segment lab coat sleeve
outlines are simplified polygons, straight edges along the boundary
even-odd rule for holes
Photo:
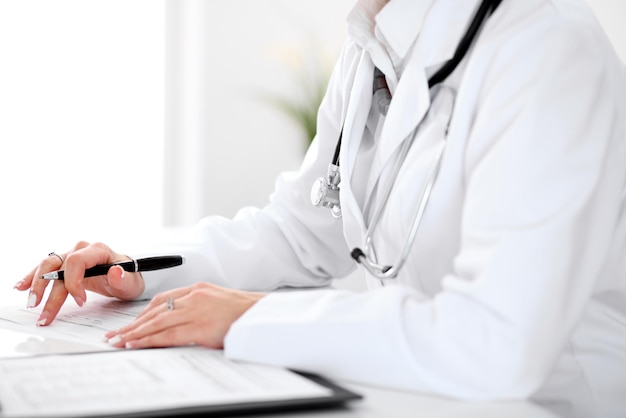
[[[465,80],[480,90],[479,101],[473,109],[456,109],[475,113],[465,159],[465,201],[461,224],[461,245],[451,272],[442,279],[442,291],[428,300],[412,289],[392,286],[357,295],[338,291],[323,291],[270,294],[235,323],[226,337],[225,348],[229,357],[319,372],[340,379],[473,400],[526,398],[540,387],[556,363],[599,281],[620,215],[625,179],[624,74],[599,31],[581,27],[571,15],[568,19],[540,19],[526,29],[498,21],[500,34],[474,52],[477,63],[467,67],[466,78],[479,66],[482,76]]]
[[[344,104],[345,89],[352,84],[343,77],[350,72],[346,70],[359,57],[353,44],[347,43],[329,81],[329,87],[318,112],[317,134],[307,153],[300,169],[296,172],[285,172],[279,176],[269,204],[262,209],[250,207],[240,210],[233,219],[211,216],[204,218],[190,234],[174,243],[162,246],[157,252],[172,251],[183,254],[186,258],[185,265],[175,269],[143,273],[147,289],[141,297],[149,297],[160,291],[204,281],[241,289],[264,291],[286,286],[303,287],[326,285],[332,280],[346,275],[355,267],[344,239],[341,220],[335,219],[326,208],[314,207],[310,200],[311,187],[315,179],[326,175],[328,165],[331,161],[340,130]]]

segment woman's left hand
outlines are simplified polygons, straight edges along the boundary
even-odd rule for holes
[[[132,323],[116,331],[109,332],[105,336],[110,344],[116,347],[139,348],[199,345],[217,349],[223,348],[224,339],[232,323],[264,296],[264,294],[230,289],[206,283],[198,283],[191,286],[172,290],[156,295]]]

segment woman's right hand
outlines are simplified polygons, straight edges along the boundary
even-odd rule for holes
[[[99,264],[107,264],[129,260],[129,257],[115,252],[103,243],[95,243],[79,242],[72,250],[63,254],[52,253],[40,262],[36,267],[13,287],[18,290],[23,291],[29,290],[27,307],[32,308],[38,306],[42,301],[46,287],[52,282],[52,288],[37,323],[40,326],[48,325],[53,321],[69,294],[79,306],[83,306],[87,298],[86,290],[125,300],[130,300],[138,297],[144,292],[144,283],[141,274],[126,272],[119,266],[112,266],[105,275],[84,279],[85,270]],[[64,280],[50,280],[42,279],[43,274],[64,269]]]

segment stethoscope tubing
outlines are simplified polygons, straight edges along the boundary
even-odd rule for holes
[[[430,170],[422,197],[413,218],[413,224],[406,242],[394,265],[382,265],[378,263],[372,241],[373,232],[379,223],[400,170],[424,120],[424,116],[413,131],[406,138],[398,156],[398,163],[394,168],[387,188],[381,200],[382,204],[377,207],[365,234],[363,250],[357,247],[352,250],[351,257],[360,264],[374,277],[380,279],[384,286],[384,279],[395,278],[407,260],[412,247],[415,241],[429,200],[441,167],[443,157],[447,142],[447,132],[438,150],[433,164]],[[483,0],[463,37],[459,43],[451,60],[444,64],[428,81],[429,89],[443,82],[457,67],[467,53],[485,19],[497,9],[502,0]],[[333,163],[338,167],[343,130],[343,126],[334,152]],[[374,89],[376,94],[377,79],[375,71]]]
[[[383,210],[386,205],[380,205],[377,209],[367,230],[364,239],[364,246],[362,251],[357,248],[353,251],[352,256],[358,262],[373,276],[379,279],[387,279],[396,277],[398,273],[408,258],[409,253],[415,241],[426,208],[439,173],[447,142],[444,138],[438,150],[428,176],[426,185],[418,206],[413,217],[412,227],[406,242],[400,254],[392,265],[381,265],[376,262],[376,257],[371,243],[372,239],[372,234],[381,219]],[[413,142],[421,123],[414,130],[411,135],[412,140],[406,140],[401,151],[399,158],[400,163],[395,165],[393,175],[390,177],[392,186],[394,184],[402,164]],[[388,200],[393,187],[388,187],[383,199],[384,203]]]

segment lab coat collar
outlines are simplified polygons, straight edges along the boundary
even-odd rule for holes
[[[394,86],[397,81],[395,76],[394,69],[385,46],[375,35],[376,16],[387,3],[390,0],[359,0],[354,6],[347,18],[347,29],[349,36],[359,47],[368,52],[375,66],[381,69],[385,74],[391,74],[387,82]]]
[[[411,46],[417,38],[421,30],[425,18],[430,8],[435,0],[393,0],[386,5],[375,17],[376,24],[374,29],[375,37],[385,45],[392,56],[401,62],[406,56]]]
[[[348,17],[348,32],[351,37],[360,47],[369,52],[375,66],[382,70],[386,75],[388,83],[393,92],[402,70],[404,59],[419,33],[428,9],[434,0],[361,0],[356,3]]]
[[[352,9],[347,20],[349,35],[360,47],[370,52],[375,64],[389,77],[394,78],[380,56],[388,56],[396,66],[407,58],[413,44],[418,43],[418,49],[423,53],[421,59],[424,68],[444,62],[452,57],[458,43],[466,29],[473,12],[477,7],[479,0],[465,0],[460,2],[456,0],[359,0]],[[391,80],[394,85],[396,80]]]
[[[376,41],[374,36],[375,28],[375,17],[381,10],[389,0],[359,0],[353,7],[347,18],[348,32],[349,36],[361,47],[365,49],[371,44]]]

